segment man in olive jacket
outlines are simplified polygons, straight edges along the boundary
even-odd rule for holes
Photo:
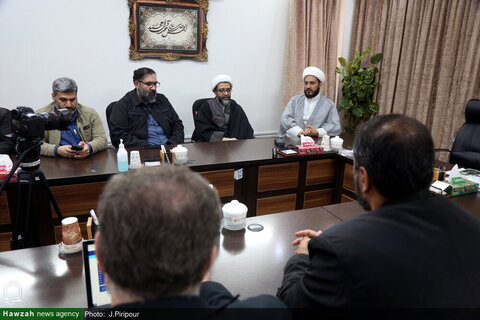
[[[68,109],[72,112],[72,116],[68,125],[68,129],[64,131],[54,130],[49,130],[45,131],[44,143],[41,146],[41,150],[40,154],[44,156],[54,156],[67,158],[80,159],[85,158],[91,154],[101,151],[107,148],[107,141],[105,131],[101,120],[97,112],[93,109],[78,103],[77,98],[78,87],[74,80],[67,78],[59,78],[54,81],[52,87],[52,96],[53,102],[40,109],[36,110],[37,113],[50,112],[58,112],[62,109]],[[78,146],[76,151],[75,146]]]

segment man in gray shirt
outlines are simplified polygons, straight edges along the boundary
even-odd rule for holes
[[[308,67],[303,71],[304,89],[304,94],[294,96],[290,100],[281,116],[280,123],[280,130],[279,135],[293,138],[302,135],[316,137],[327,135],[333,136],[341,134],[341,127],[339,115],[335,105],[331,100],[321,95],[320,90],[325,81],[325,74],[319,68],[313,67]]]

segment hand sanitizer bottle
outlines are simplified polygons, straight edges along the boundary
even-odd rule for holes
[[[123,143],[123,139],[120,139],[119,150],[118,148],[117,157],[117,161],[118,171],[121,172],[127,172],[128,170],[128,154],[125,148]]]

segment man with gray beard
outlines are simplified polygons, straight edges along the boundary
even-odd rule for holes
[[[233,87],[231,76],[224,74],[219,74],[212,81],[212,90],[216,98],[208,99],[204,99],[194,117],[195,126],[195,130],[191,138],[198,142],[221,141],[228,141],[240,139],[254,139],[254,131],[243,109],[235,100],[231,99],[231,94]]]
[[[107,116],[109,124],[111,141],[114,146],[118,147],[121,138],[126,147],[141,147],[158,146],[166,144],[180,144],[184,142],[184,126],[173,107],[165,95],[157,93],[157,88],[160,84],[157,79],[155,71],[149,68],[143,67],[134,71],[133,78],[135,89],[129,92],[117,102],[113,106],[109,116]]]

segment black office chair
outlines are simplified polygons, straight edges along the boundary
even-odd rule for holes
[[[194,125],[196,125],[196,117],[198,113],[198,111],[202,104],[212,98],[202,98],[195,101],[192,106],[192,114],[194,122]],[[198,135],[196,131],[196,129],[195,128],[191,138],[192,142],[196,142],[198,139]]]
[[[449,162],[452,164],[458,164],[459,167],[471,168],[480,170],[480,100],[474,99],[469,100],[465,109],[465,122],[459,130],[454,140],[451,150],[445,149],[437,149],[434,151],[446,151],[450,152]]]
[[[111,133],[110,117],[113,107],[117,102],[117,101],[113,102],[112,102],[107,106],[106,110],[106,114],[107,124],[109,129],[110,139],[110,140],[113,144],[113,141]]]

